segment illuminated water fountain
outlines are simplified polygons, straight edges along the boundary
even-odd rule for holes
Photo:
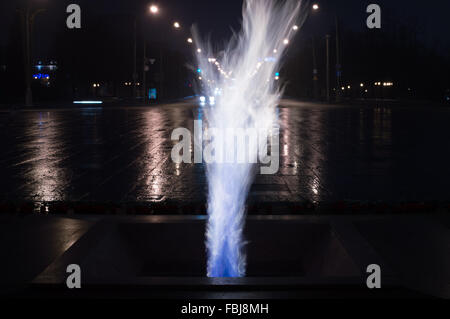
[[[283,54],[295,33],[299,28],[299,14],[301,5],[300,1],[245,0],[243,8],[242,30],[233,36],[223,52],[213,52],[211,44],[202,42],[197,34],[195,40],[199,66],[198,71],[201,84],[202,103],[206,119],[205,130],[210,142],[209,147],[213,149],[213,159],[207,160],[208,196],[208,220],[206,238],[206,244],[208,256],[207,275],[211,277],[243,277],[246,272],[245,242],[243,235],[245,216],[245,202],[256,172],[256,157],[263,162],[268,150],[268,137],[277,135],[276,110],[281,94],[278,72]],[[235,142],[240,134],[246,137],[244,143]],[[252,139],[255,135],[250,132],[257,132],[258,138]],[[276,173],[269,170],[261,173]]]

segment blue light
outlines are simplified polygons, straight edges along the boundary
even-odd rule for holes
[[[152,88],[150,89],[149,90],[149,94],[148,98],[151,100],[156,100],[157,98],[157,90],[156,88]]]
[[[198,73],[201,73],[202,71],[199,67],[197,70]]]
[[[34,74],[33,77],[35,79],[50,79],[50,76],[47,74],[37,73],[39,74]]]
[[[278,72],[274,74],[276,75],[275,76],[279,77],[280,75],[280,73]]]

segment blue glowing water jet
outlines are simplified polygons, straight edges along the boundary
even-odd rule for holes
[[[216,160],[207,164],[208,192],[208,219],[206,235],[206,245],[208,258],[207,273],[208,277],[243,277],[246,273],[245,241],[243,235],[245,220],[245,202],[255,174],[255,163],[251,161],[245,162],[220,161],[220,154],[232,152],[237,156],[247,151],[249,159],[256,157],[256,153],[262,149],[267,150],[267,138],[258,139],[256,147],[232,143],[235,137],[225,133],[229,129],[254,129],[260,132],[267,132],[271,134],[276,126],[276,108],[281,95],[278,78],[281,59],[285,50],[298,29],[294,27],[300,25],[299,16],[301,2],[293,0],[280,1],[268,0],[245,0],[243,7],[242,31],[233,36],[225,50],[217,53],[212,50],[212,44],[202,42],[194,30],[198,68],[202,75],[199,79],[201,89],[199,93],[204,96],[216,96],[214,105],[203,105],[206,123],[206,130],[222,132],[221,138],[212,138],[211,143],[215,151]],[[234,145],[223,152],[218,152],[224,145]]]

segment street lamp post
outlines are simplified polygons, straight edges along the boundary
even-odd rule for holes
[[[25,9],[22,13],[24,21],[24,54],[25,64],[24,62],[25,70],[25,82],[26,86],[25,95],[25,106],[29,107],[33,106],[33,102],[31,84],[31,45],[32,29],[36,15],[46,10],[42,9],[38,9],[32,12],[31,1],[27,1]]]
[[[137,63],[137,30],[138,18],[137,14],[134,18],[134,34],[133,57],[133,94],[132,92],[133,98],[136,98],[138,78]],[[145,36],[144,35],[143,46],[143,52],[142,75],[142,90],[145,102],[147,100],[146,87],[146,81],[147,61],[148,61],[147,57]],[[163,96],[164,85],[163,84],[164,80],[163,69],[164,58],[162,49],[160,46],[159,53],[159,92],[158,96]],[[148,6],[149,12],[153,15],[159,14],[159,7],[155,5]],[[178,21],[173,21],[173,28],[176,30],[182,30],[182,24]],[[187,41],[189,44],[193,44],[193,39],[188,37]],[[156,59],[151,59],[152,66]],[[182,91],[180,87],[180,95]],[[179,73],[181,76],[181,69]]]
[[[159,51],[160,57],[160,74],[159,78],[160,84],[160,90],[159,95],[162,99],[164,86],[163,68],[163,56],[162,49],[160,46],[160,53]]]
[[[312,44],[313,62],[313,90],[314,98],[317,100],[319,98],[318,85],[318,76],[317,61],[316,57],[315,40],[313,35],[312,40]]]
[[[137,14],[134,18],[134,33],[133,56],[133,77],[132,98],[135,99],[137,98],[137,85],[138,81],[137,60],[137,31],[138,17]],[[146,100],[146,59],[146,42],[144,37],[143,46],[143,53],[142,76],[142,82],[143,80],[142,86],[144,101]],[[159,8],[155,5],[151,5],[149,8],[149,12],[154,15],[159,14]]]
[[[339,26],[339,20],[337,14],[335,14],[335,18],[336,36],[336,88],[340,88],[341,84],[342,68],[340,60],[340,47]],[[341,97],[340,90],[336,89],[336,102],[340,102],[341,101]]]
[[[329,49],[330,35],[327,34],[326,37],[326,97],[327,103],[330,103],[330,51]]]
[[[132,98],[135,99],[136,99],[137,96],[136,95],[137,75],[137,16],[135,16],[134,21],[134,33],[133,60],[133,73],[132,78],[133,82],[132,91]]]
[[[334,13],[335,22],[336,42],[336,102],[340,102],[341,100],[341,96],[339,88],[341,87],[342,68],[341,61],[340,44],[339,23],[339,19],[337,13]],[[313,4],[312,9],[317,12],[320,8],[318,4]],[[327,41],[329,41],[329,35],[327,35]],[[329,57],[327,57],[327,61],[329,64]],[[329,53],[327,53],[327,56],[329,56]],[[326,74],[329,74],[328,70]]]
[[[146,51],[146,45],[147,43],[144,39],[143,50],[143,58],[142,77],[142,89],[144,102],[148,101],[147,100],[146,83],[147,62]]]
[[[32,98],[31,81],[31,37],[30,4],[31,3],[27,2],[27,6],[25,10],[25,63],[26,73],[25,71],[26,81],[25,104],[27,107],[31,107],[33,104]]]

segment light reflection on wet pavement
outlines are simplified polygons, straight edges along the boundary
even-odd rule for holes
[[[198,118],[198,106],[188,102],[147,108],[91,108],[41,111],[0,112],[1,149],[0,162],[0,201],[51,201],[147,202],[162,201],[205,202],[207,189],[204,164],[174,164],[170,157],[173,142],[169,139],[174,128],[183,127],[193,130],[193,120]],[[250,195],[250,200],[256,202],[328,202],[341,200],[374,201],[448,200],[450,185],[450,152],[447,147],[450,136],[450,109],[443,108],[371,107],[330,106],[286,101],[279,111],[281,127],[280,144],[280,171],[274,176],[258,175]]]

